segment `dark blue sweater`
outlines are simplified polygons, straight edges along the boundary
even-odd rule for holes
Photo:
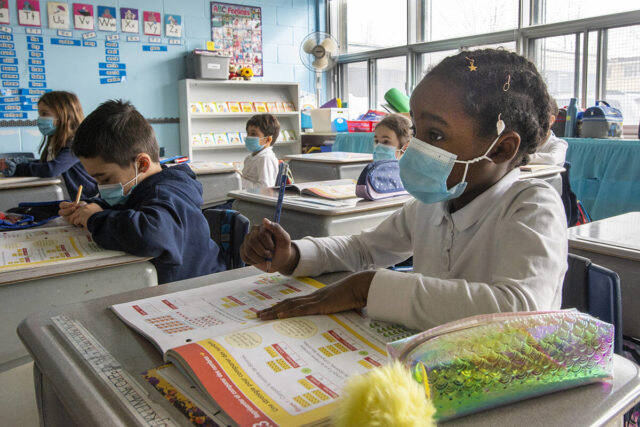
[[[34,176],[43,178],[54,177],[62,175],[70,198],[75,199],[79,185],[83,185],[83,199],[91,198],[97,195],[98,191],[96,182],[86,171],[78,159],[72,153],[68,146],[63,148],[53,160],[47,162],[37,161],[32,161],[16,165],[16,170],[14,176]]]
[[[135,186],[125,203],[111,207],[99,199],[95,199],[105,210],[92,215],[88,222],[88,229],[97,243],[107,249],[124,251],[137,256],[153,258],[152,262],[156,268],[160,284],[218,272],[226,269],[219,247],[211,238],[208,224],[200,209],[203,202],[202,195],[202,186],[196,179],[195,175],[187,165],[181,165],[169,168],[163,167],[162,171],[150,176]]]

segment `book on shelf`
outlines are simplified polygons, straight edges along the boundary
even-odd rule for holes
[[[214,138],[212,133],[203,133],[201,134],[202,144],[205,145],[213,145],[214,143]]]
[[[242,112],[240,105],[240,103],[236,102],[227,102],[227,105],[230,113],[238,113]]]
[[[242,112],[246,113],[250,113],[254,112],[253,104],[250,102],[241,102],[240,104]]]
[[[216,145],[228,145],[229,143],[229,141],[226,133],[215,133],[214,136],[214,141]]]
[[[202,103],[198,102],[193,102],[191,103],[190,104],[190,112],[193,113],[202,113],[203,111],[203,107]]]
[[[211,102],[203,102],[202,105],[204,114],[205,113],[216,113],[217,111],[215,103]]]
[[[276,113],[278,112],[278,108],[277,103],[273,102],[266,102],[267,110],[270,113]]]
[[[192,135],[191,136],[191,144],[195,146],[196,145],[202,145],[203,143],[202,139],[201,134],[194,134]]]
[[[255,102],[253,103],[255,110],[255,112],[260,113],[267,113],[268,111],[267,107],[265,102]]]
[[[229,108],[226,102],[216,102],[215,104],[217,113],[227,113],[229,112]]]
[[[235,145],[239,145],[243,144],[243,142],[240,138],[240,134],[237,132],[230,132],[226,134],[229,142],[229,144]]]
[[[291,102],[287,102],[283,104],[286,112],[293,112],[295,111],[295,107],[293,103]]]
[[[176,369],[169,376],[171,384],[186,383],[178,375],[195,385],[203,402],[214,414],[219,410],[240,425],[290,425],[313,424],[328,420],[335,408],[344,384],[350,375],[367,372],[387,361],[386,343],[409,336],[413,333],[404,328],[369,319],[359,312],[351,311],[330,315],[320,315],[263,322],[256,318],[256,312],[287,298],[309,294],[323,287],[322,283],[306,278],[294,279],[275,274],[260,274],[241,279],[115,305],[110,308],[127,325],[148,339]]]
[[[277,112],[283,113],[281,112],[286,112],[285,102],[277,102],[276,104]]]

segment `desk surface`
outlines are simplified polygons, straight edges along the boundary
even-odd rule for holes
[[[579,226],[569,228],[568,233],[570,247],[618,257],[640,261],[640,212],[631,212],[625,214],[607,218]]]
[[[250,267],[110,296],[57,308],[45,313],[30,316],[18,326],[18,334],[28,348],[40,370],[55,386],[60,397],[66,400],[66,407],[74,421],[86,424],[133,424],[130,417],[111,390],[104,386],[93,371],[79,358],[59,334],[53,333],[51,317],[63,313],[82,324],[123,366],[149,394],[150,398],[168,411],[175,420],[187,426],[186,419],[158,393],[142,380],[140,373],[163,363],[160,353],[151,343],[128,327],[107,308],[114,304],[242,278],[256,274],[257,270]],[[618,356],[614,356],[614,379],[607,384],[594,384],[525,401],[451,421],[448,425],[524,425],[531,426],[562,425],[598,425],[606,423],[625,411],[635,402],[640,394],[640,371],[636,365]],[[319,277],[320,281],[328,284],[343,277],[345,272]]]
[[[366,153],[335,152],[325,152],[323,153],[295,154],[286,156],[285,159],[290,160],[319,163],[341,164],[362,163],[370,163],[373,159],[373,155]]]
[[[287,201],[286,194],[283,200],[283,208],[301,212],[325,216],[345,215],[371,211],[395,206],[400,207],[407,201],[412,200],[412,196],[400,196],[374,201],[359,200],[355,205],[349,206],[327,206],[319,205],[315,206],[308,204],[302,204],[295,201]],[[264,190],[266,194],[258,194],[242,190],[239,191],[233,191],[228,194],[229,198],[232,198],[268,206],[276,206],[277,202],[277,193],[272,190]]]
[[[236,170],[232,164],[228,164],[219,162],[196,162],[188,164],[196,175],[220,174],[225,173],[235,172]]]
[[[11,177],[7,178],[0,178],[0,190],[5,190],[10,189],[31,187],[35,187],[61,184],[62,181],[58,178],[50,178],[28,177]]]

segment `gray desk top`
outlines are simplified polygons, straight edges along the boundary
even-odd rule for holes
[[[308,162],[321,163],[340,164],[363,163],[370,163],[373,159],[373,155],[366,153],[333,152],[326,152],[322,153],[294,154],[284,157],[288,160],[292,160]]]
[[[35,187],[61,184],[61,179],[57,178],[49,178],[27,177],[11,177],[9,178],[0,178],[0,191],[3,190],[31,187]]]
[[[138,374],[163,363],[160,352],[148,341],[121,322],[107,307],[113,304],[246,277],[256,274],[257,269],[250,267],[110,296],[54,309],[48,312],[30,316],[19,325],[18,334],[27,347],[40,369],[55,386],[58,393],[73,404],[66,408],[74,419],[85,424],[116,425],[120,424],[133,425],[132,419],[115,396],[92,372],[53,328],[50,317],[63,313],[80,322],[123,366],[148,392],[150,398],[168,411],[175,419],[187,426],[186,419],[159,394],[144,382]],[[507,425],[545,426],[554,425],[599,425],[607,423],[633,405],[640,394],[640,369],[628,360],[615,356],[614,379],[607,384],[594,384],[525,401],[451,421],[448,425],[465,425],[484,426]],[[319,277],[320,282],[331,283],[346,273],[338,273]]]
[[[625,214],[612,217],[574,227],[568,228],[569,247],[637,261],[640,261],[640,212],[630,212]]]
[[[288,209],[301,212],[324,216],[330,216],[345,215],[365,212],[393,207],[400,207],[406,202],[413,199],[411,196],[400,196],[374,201],[359,200],[354,206],[341,206],[339,207],[319,205],[315,206],[304,204],[299,204],[294,201],[288,201],[286,194],[283,201],[283,209]],[[242,190],[228,193],[229,198],[232,198],[255,203],[260,205],[276,207],[277,201],[277,194],[274,190],[264,189],[262,194],[258,194]]]

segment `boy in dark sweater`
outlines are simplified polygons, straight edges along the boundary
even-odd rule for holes
[[[144,257],[151,257],[157,271],[159,284],[200,276],[225,270],[219,247],[210,237],[208,224],[200,209],[202,202],[202,187],[189,167],[184,165],[169,168],[159,165],[159,148],[152,128],[140,113],[128,102],[112,100],[102,104],[82,122],[76,133],[72,149],[90,175],[97,181],[100,197],[88,203],[61,202],[59,213],[72,224],[86,227],[96,242],[106,249],[118,250]]]

